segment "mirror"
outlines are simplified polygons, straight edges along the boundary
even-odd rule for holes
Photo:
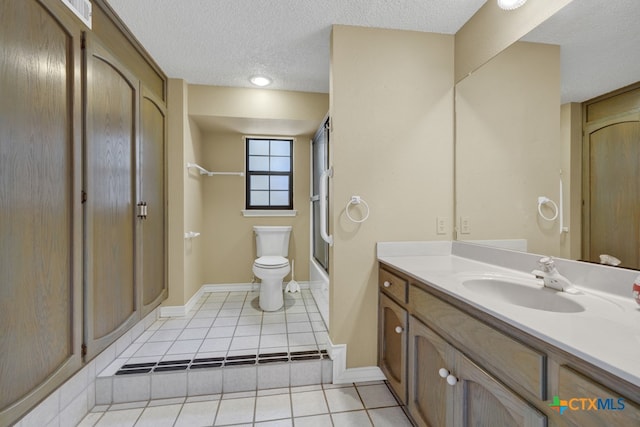
[[[456,85],[456,147],[455,162],[457,239],[490,244],[498,244],[515,249],[572,259],[581,259],[582,231],[581,223],[582,185],[582,102],[637,82],[640,75],[640,60],[635,53],[640,42],[640,28],[636,21],[640,13],[640,2],[635,0],[610,2],[605,6],[598,0],[575,0],[517,42],[510,46]]]

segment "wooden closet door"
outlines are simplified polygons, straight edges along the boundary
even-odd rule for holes
[[[0,425],[9,425],[69,377],[81,365],[81,227],[80,180],[81,176],[80,149],[80,68],[80,28],[57,9],[49,10],[45,4],[32,0],[3,0],[0,4],[0,152],[0,326]]]
[[[140,159],[140,200],[147,204],[147,216],[141,223],[142,293],[142,315],[146,314],[158,306],[166,296],[166,277],[167,265],[165,255],[165,181],[164,170],[165,166],[166,112],[163,102],[156,98],[151,91],[143,89],[141,104],[141,124]]]
[[[117,60],[92,37],[87,37],[85,50],[86,72],[86,130],[85,183],[86,187],[85,218],[85,267],[86,305],[85,336],[88,358],[93,357],[134,324],[138,318],[137,305],[135,243],[136,202],[135,195],[136,181],[137,87],[137,82]]]

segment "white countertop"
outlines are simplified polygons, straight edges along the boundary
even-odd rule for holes
[[[630,297],[632,278],[629,284],[629,297],[622,296],[573,283],[582,295],[561,295],[578,302],[584,307],[584,311],[569,313],[540,310],[500,301],[473,291],[462,284],[465,277],[471,275],[491,274],[532,281],[533,275],[521,270],[507,268],[461,256],[451,253],[451,242],[447,248],[447,242],[438,242],[430,249],[425,246],[418,251],[415,242],[410,242],[408,251],[399,246],[378,250],[378,259],[398,270],[430,285],[434,288],[459,299],[538,338],[599,367],[635,385],[640,387],[640,306]],[[510,251],[506,257],[519,256]],[[531,254],[522,254],[523,257],[531,258]],[[588,264],[585,268],[598,268]],[[629,272],[631,278],[637,272]]]

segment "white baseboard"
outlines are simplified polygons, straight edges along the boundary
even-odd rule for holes
[[[346,368],[347,344],[333,344],[328,337],[327,351],[333,362],[333,384],[339,384],[386,380],[385,376],[379,367],[375,366],[352,368]]]
[[[189,300],[184,306],[160,306],[159,317],[183,317],[192,309],[204,293],[219,292],[244,291],[254,291],[259,289],[259,283],[237,283],[233,284],[204,284]],[[300,289],[309,289],[309,282],[302,281],[297,283],[299,283]],[[283,291],[286,286],[287,283],[283,283]]]

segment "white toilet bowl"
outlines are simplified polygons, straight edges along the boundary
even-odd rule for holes
[[[284,277],[288,275],[291,270],[289,260],[281,256],[263,256],[255,260],[252,270],[255,276],[261,280],[259,296],[259,305],[262,310],[267,311],[274,311],[279,310],[284,304],[282,286]]]

